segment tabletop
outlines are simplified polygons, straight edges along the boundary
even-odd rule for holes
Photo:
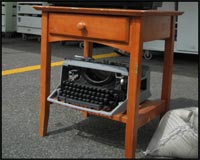
[[[151,16],[155,15],[164,16],[177,16],[183,14],[183,12],[175,11],[168,11],[150,10],[141,10],[125,9],[121,9],[97,8],[91,8],[73,7],[49,6],[35,6],[33,7],[37,10],[40,10],[48,12],[58,12],[75,13],[88,14],[109,15],[126,16]]]

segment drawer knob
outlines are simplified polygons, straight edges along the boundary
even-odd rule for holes
[[[77,29],[80,30],[84,30],[86,28],[86,24],[83,22],[79,22],[77,25]]]

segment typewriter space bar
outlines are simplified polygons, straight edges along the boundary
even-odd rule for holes
[[[86,107],[93,109],[99,110],[102,109],[103,106],[99,104],[96,104],[82,101],[69,98],[65,98],[65,103],[69,103],[75,105]]]

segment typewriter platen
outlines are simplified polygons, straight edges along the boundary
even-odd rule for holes
[[[65,59],[62,67],[62,71],[60,83],[57,87],[51,94],[48,98],[48,101],[70,107],[75,109],[102,114],[109,116],[122,112],[126,111],[127,100],[128,78],[128,72],[129,68],[126,64],[122,64],[114,62],[110,62],[106,61],[102,62],[97,62],[90,58],[85,58],[77,57],[73,59]],[[151,95],[149,90],[150,84],[150,74],[149,67],[145,65],[142,65],[142,70],[140,100],[140,104],[144,101]]]

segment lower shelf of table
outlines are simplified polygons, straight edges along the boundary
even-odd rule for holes
[[[139,110],[138,119],[137,123],[138,127],[139,128],[146,124],[158,116],[164,113],[165,109],[165,101],[163,100],[146,100],[145,102],[139,105]],[[100,114],[90,112],[82,111],[85,115],[89,116],[90,115],[100,116],[106,118],[117,121],[124,123],[127,123],[128,117],[126,112],[124,113],[120,113],[112,116],[108,116]]]
[[[146,124],[155,118],[163,113],[164,113],[165,109],[165,104],[164,100],[157,101],[155,100],[148,100],[143,103],[139,105],[138,124],[137,122],[138,128],[139,128]],[[90,112],[86,112],[83,114],[92,115],[99,116],[113,120],[118,121],[123,123],[127,123],[127,121],[128,117],[126,113],[122,113],[112,116],[107,116],[99,114],[91,113]]]

